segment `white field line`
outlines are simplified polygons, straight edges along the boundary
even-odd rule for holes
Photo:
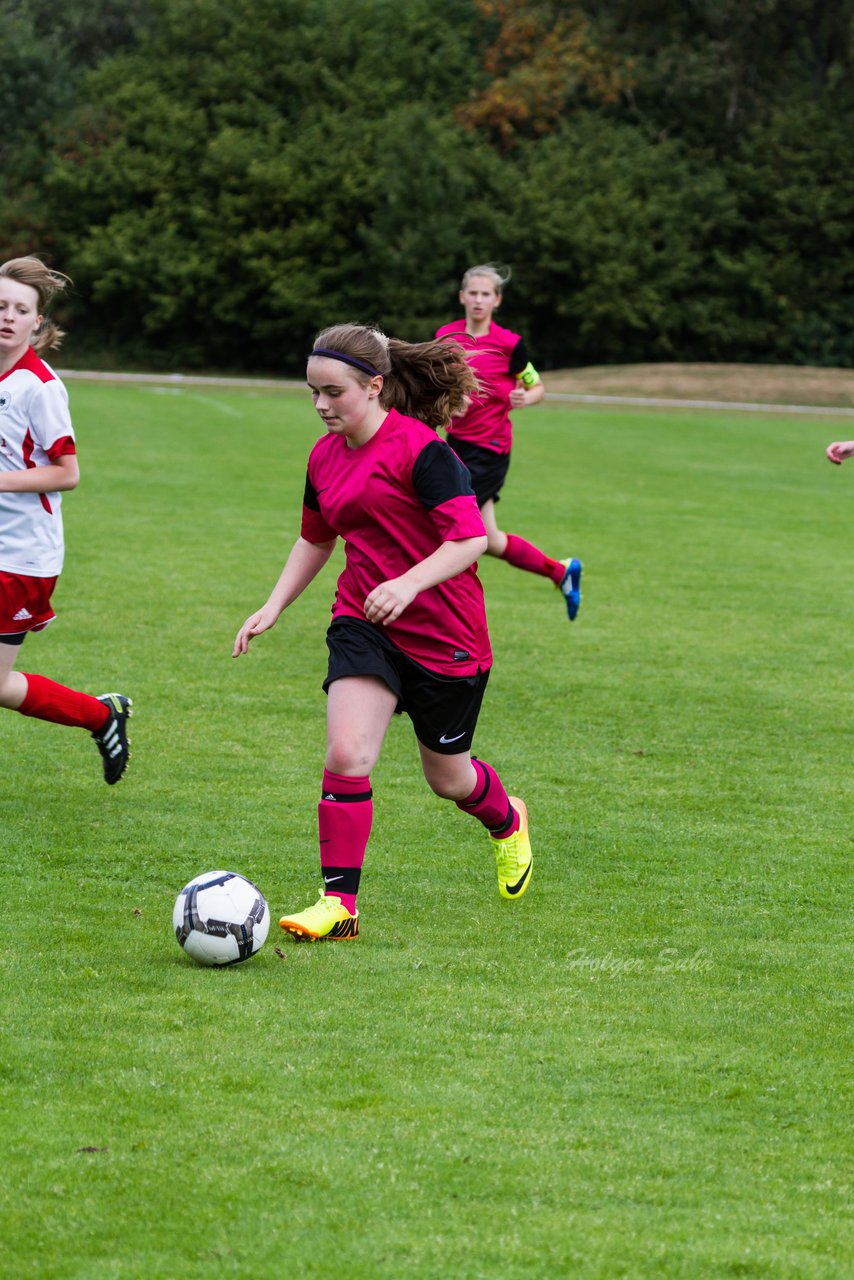
[[[274,389],[306,389],[306,382],[295,380],[206,376],[201,375],[138,373],[122,373],[67,370],[56,370],[60,377],[66,379],[155,384],[179,388],[183,386],[242,387],[254,387]]]
[[[243,412],[224,402],[208,395],[185,393],[184,389],[179,387],[153,385],[143,387],[143,390],[151,392],[152,394],[186,396],[192,402],[198,403],[232,417],[241,419],[245,416]]]
[[[854,408],[714,400],[546,392],[545,400],[557,402],[667,408],[685,408],[727,410],[749,412],[798,414],[813,416],[854,416]],[[105,373],[89,371],[58,370],[59,376],[66,379],[153,384],[172,387],[197,386],[276,389],[285,390],[305,389],[305,383],[297,380],[229,377],[175,374],[123,373]]]

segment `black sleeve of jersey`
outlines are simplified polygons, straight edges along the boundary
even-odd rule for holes
[[[469,471],[446,442],[437,438],[426,445],[419,454],[413,466],[412,479],[417,495],[426,509],[430,510],[453,498],[461,496],[474,496]]]
[[[303,505],[312,511],[319,512],[320,508],[317,492],[310,480],[307,471],[306,478]]]
[[[511,354],[508,370],[510,374],[517,375],[523,371],[531,360],[524,342],[521,337]]]

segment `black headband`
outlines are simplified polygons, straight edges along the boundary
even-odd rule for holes
[[[384,376],[381,372],[366,362],[341,352],[332,349],[320,348],[315,348],[310,353],[309,358],[317,356],[336,359],[361,370],[372,376]]]

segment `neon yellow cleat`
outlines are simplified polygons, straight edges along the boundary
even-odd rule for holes
[[[281,928],[292,935],[296,941],[341,940],[353,939],[359,937],[359,912],[352,916],[344,906],[340,898],[333,895],[326,895],[321,887],[319,902],[304,911],[280,918]]]
[[[528,822],[526,805],[520,798],[510,796],[510,803],[520,816],[520,828],[512,835],[501,840],[490,835],[496,858],[499,894],[504,898],[512,901],[521,897],[527,889],[531,878],[533,858],[528,830]]]

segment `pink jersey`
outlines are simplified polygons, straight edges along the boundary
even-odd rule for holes
[[[0,470],[13,471],[48,465],[62,455],[76,452],[65,387],[50,367],[29,347],[19,361],[0,378]],[[64,544],[60,493],[0,492],[0,570],[27,576],[52,577],[61,573],[64,556]]]
[[[436,339],[454,339],[466,350],[467,358],[481,385],[480,391],[464,414],[453,419],[448,429],[448,437],[452,444],[455,437],[500,454],[509,454],[512,446],[512,428],[509,413],[509,397],[517,383],[517,375],[526,368],[528,357],[523,340],[519,335],[491,321],[489,333],[475,338],[466,333],[466,322],[464,318],[441,327],[436,333]]]
[[[362,446],[352,449],[344,436],[329,433],[319,440],[309,456],[301,533],[308,542],[323,543],[341,535],[345,543],[346,565],[339,579],[331,616],[363,618],[366,596],[380,583],[399,576],[433,553],[444,542],[485,536],[483,523],[466,471],[450,447],[423,423],[391,409],[376,434]],[[490,667],[492,661],[483,595],[475,564],[460,574],[418,595],[397,620],[384,628],[387,635],[407,656],[435,673],[455,677],[471,676]]]

